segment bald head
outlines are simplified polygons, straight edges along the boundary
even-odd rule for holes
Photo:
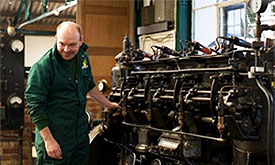
[[[59,25],[58,26],[56,30],[56,38],[57,48],[60,54],[64,60],[69,60],[73,58],[78,52],[79,48],[82,44],[83,40],[83,36],[81,35],[81,31],[79,25],[76,24],[76,23],[68,21],[64,22]]]
[[[56,29],[56,33],[57,35],[64,32],[70,33],[76,35],[78,34],[76,33],[78,33],[80,40],[81,38],[80,39],[81,35],[81,29],[79,25],[75,23],[70,21],[65,21],[67,22],[63,22],[58,25]]]

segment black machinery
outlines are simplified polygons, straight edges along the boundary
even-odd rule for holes
[[[152,164],[156,165],[189,164],[274,164],[275,155],[274,108],[275,80],[275,63],[274,40],[267,40],[265,43],[259,40],[262,31],[266,29],[274,30],[274,26],[261,25],[257,23],[257,40],[251,44],[236,37],[218,37],[215,50],[208,49],[197,42],[186,42],[186,48],[181,53],[165,47],[153,46],[154,54],[149,54],[141,50],[132,47],[128,38],[124,39],[122,52],[116,56],[117,65],[112,70],[113,82],[112,91],[109,96],[110,100],[119,103],[122,108],[119,116],[106,113],[104,120],[98,127],[104,142],[112,147],[104,147],[102,154],[107,154],[109,149],[113,157],[105,164],[128,164],[143,165]],[[92,149],[92,154],[96,153],[97,149]],[[241,47],[236,50],[236,46]]]
[[[24,57],[24,34],[16,34],[15,31],[9,31],[8,27],[8,32],[1,36],[0,41],[0,122],[0,141],[5,142],[16,141],[19,143],[18,154],[18,164],[22,165],[23,151],[23,136],[24,114],[24,92],[25,80]],[[19,132],[17,133],[11,134],[7,131],[4,130],[14,130]],[[1,163],[1,154],[0,156],[0,165]]]
[[[24,123],[24,82],[25,78],[24,59],[24,36],[21,34],[17,34],[14,36],[10,36],[6,33],[1,39],[0,76],[1,76],[0,83],[1,92],[0,103],[1,101],[0,116],[1,123],[0,127],[2,130],[6,130],[19,129]]]

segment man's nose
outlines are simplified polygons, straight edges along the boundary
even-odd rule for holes
[[[65,44],[64,51],[66,52],[70,51],[70,47],[66,45]]]

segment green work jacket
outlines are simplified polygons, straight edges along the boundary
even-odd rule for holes
[[[63,156],[68,156],[80,145],[86,144],[89,145],[88,138],[88,120],[85,112],[86,100],[86,96],[88,91],[95,87],[95,83],[94,83],[88,56],[85,52],[88,47],[83,43],[79,50],[77,57],[80,59],[77,79],[73,78],[76,77],[66,69],[64,65],[63,60],[56,47],[56,44],[36,63],[32,67],[29,74],[25,94],[27,101],[27,105],[29,108],[28,112],[32,120],[36,127],[36,139],[35,143],[38,155],[45,153],[44,143],[39,131],[47,126],[48,126],[54,137],[59,144],[61,148]]]

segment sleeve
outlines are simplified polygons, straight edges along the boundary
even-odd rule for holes
[[[89,90],[88,91],[92,90],[96,85],[95,86],[95,81],[94,83],[92,72],[91,75],[90,84],[89,82],[90,86],[89,84]]]
[[[90,79],[89,86],[89,90],[88,91],[92,90],[96,85],[93,78],[92,70],[88,56],[89,55],[86,55],[87,63],[90,70],[90,77],[89,81]]]
[[[46,104],[47,106],[47,96],[50,86],[50,74],[49,69],[48,69],[44,66],[46,65],[36,64],[31,68],[28,78],[27,86],[26,87],[25,96],[27,100],[27,105],[29,109],[28,112],[29,116],[30,114],[31,119],[37,128],[40,130],[48,126],[49,126],[49,121],[47,113]]]

